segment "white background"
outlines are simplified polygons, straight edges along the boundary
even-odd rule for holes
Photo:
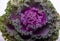
[[[9,0],[0,0],[0,16],[2,16],[6,12],[4,11],[6,9],[7,3]],[[56,10],[60,14],[60,0],[50,0],[53,4]],[[0,32],[0,41],[4,41],[3,37],[2,37],[2,33]],[[59,38],[57,39],[57,41],[60,41],[60,35],[59,35]],[[60,32],[60,31],[59,31]],[[60,33],[59,34],[60,34]]]

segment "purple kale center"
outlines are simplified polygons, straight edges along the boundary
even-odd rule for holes
[[[40,10],[34,7],[30,8],[27,8],[21,11],[20,19],[22,27],[21,28],[22,31],[26,31],[24,30],[28,31],[32,31],[33,29],[42,28],[42,26],[46,24],[46,15],[44,11],[42,10]]]

